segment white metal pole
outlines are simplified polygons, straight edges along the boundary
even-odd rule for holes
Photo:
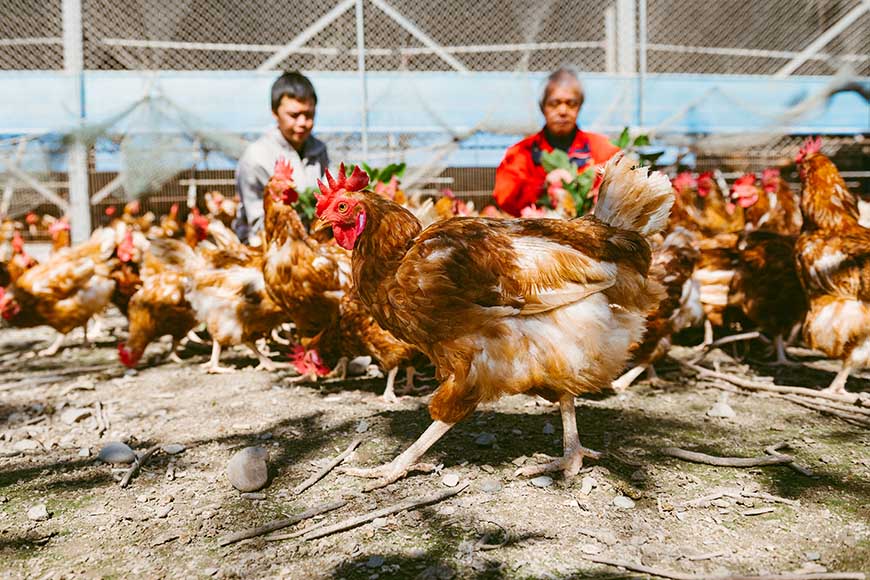
[[[615,74],[617,71],[617,56],[616,33],[616,8],[612,5],[606,8],[604,12],[605,28],[605,52],[606,72],[609,74]]]
[[[91,229],[87,156],[87,148],[77,136],[69,150],[68,165],[68,189],[69,193],[71,241],[77,243],[85,241],[90,237]],[[74,101],[77,105],[78,120],[80,128],[85,116],[83,73],[83,46],[81,0],[62,0],[63,26],[64,70],[72,78],[75,89]]]
[[[368,161],[368,146],[367,123],[368,119],[367,82],[365,56],[365,32],[363,16],[363,0],[356,0],[356,31],[358,71],[359,71],[362,102],[361,109],[361,143],[363,160]]]
[[[644,101],[645,85],[647,69],[647,0],[638,0],[639,6],[639,35],[638,48],[639,52],[638,69],[638,77],[637,120],[639,128],[644,126]]]

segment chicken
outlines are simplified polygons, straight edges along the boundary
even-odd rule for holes
[[[8,274],[8,283],[13,283],[19,279],[23,274],[34,267],[38,264],[37,260],[25,251],[23,239],[19,232],[15,231],[13,235],[11,245],[12,255],[6,266]]]
[[[126,316],[128,312],[128,305],[131,298],[139,289],[142,285],[140,274],[141,263],[150,244],[141,232],[132,230],[121,221],[115,227],[116,239],[121,238],[115,250],[115,255],[118,259],[118,265],[111,270],[111,277],[116,281],[116,286],[112,296],[112,303]]]
[[[866,228],[870,228],[870,202],[866,202],[862,200],[858,200],[859,214],[859,224]]]
[[[743,209],[745,225],[746,230],[756,230],[768,220],[771,206],[767,193],[756,185],[757,178],[754,173],[747,173],[732,182],[731,195],[737,205]]]
[[[232,226],[232,223],[235,218],[239,202],[237,198],[227,198],[217,191],[205,192],[204,199],[207,211],[210,218],[221,223],[228,228]]]
[[[870,366],[870,229],[860,226],[857,199],[847,188],[835,165],[821,151],[821,140],[807,140],[796,157],[802,184],[801,206],[803,225],[795,247],[798,272],[809,302],[809,309],[803,327],[804,340],[812,348],[822,351],[828,356],[842,360],[842,368],[825,392],[845,395],[848,376],[852,371]]]
[[[208,218],[202,215],[197,208],[193,208],[184,224],[184,240],[190,248],[195,248],[199,242],[203,241],[207,238],[210,222]]]
[[[714,327],[724,327],[726,322],[726,312],[732,304],[731,291],[737,260],[737,247],[739,235],[731,233],[725,233],[700,239],[696,245],[699,251],[699,256],[693,276],[700,290],[700,300],[704,313],[705,338],[701,346],[707,346],[713,343],[714,335]]]
[[[669,230],[673,231],[680,227],[693,232],[699,232],[701,228],[700,223],[700,215],[696,206],[697,200],[697,180],[688,172],[678,173],[672,181],[675,198],[670,217]]]
[[[159,232],[152,229],[151,237],[177,238],[181,235],[183,228],[182,223],[179,219],[179,207],[178,203],[173,203],[168,214],[160,217],[159,224]]]
[[[267,336],[273,328],[285,321],[286,317],[278,305],[273,302],[266,291],[263,275],[259,267],[234,266],[222,269],[212,269],[206,259],[185,244],[175,240],[155,240],[152,244],[152,250],[159,259],[171,264],[178,264],[184,273],[184,296],[193,308],[197,320],[205,324],[213,340],[212,357],[205,366],[210,373],[232,372],[232,368],[220,367],[219,361],[222,348],[231,345],[244,344],[253,352],[259,362],[258,368],[269,370],[275,369],[274,363],[258,349],[256,341]]]
[[[141,287],[132,297],[128,305],[129,335],[127,342],[119,344],[118,348],[120,361],[129,368],[135,368],[143,355],[147,346],[154,340],[165,335],[170,335],[173,339],[169,358],[176,362],[180,362],[176,352],[180,340],[186,336],[196,325],[197,321],[192,307],[185,297],[184,276],[181,272],[168,269],[145,278]]]
[[[771,208],[766,224],[767,229],[789,236],[796,236],[800,233],[802,222],[801,212],[798,201],[787,183],[781,176],[779,169],[769,168],[762,173],[762,185],[768,196]]]
[[[61,250],[47,261],[28,270],[16,281],[0,294],[0,314],[12,326],[24,328],[45,325],[51,326],[61,334],[51,346],[38,354],[46,356],[56,354],[63,342],[65,335],[77,327],[83,327],[87,343],[87,323],[95,315],[101,312],[109,303],[116,284],[110,274],[115,260],[109,261],[115,249],[115,236],[112,230],[104,228],[96,231],[88,242],[78,246]]]
[[[744,218],[742,208],[727,201],[715,176],[711,173],[703,173],[699,175],[697,184],[699,197],[703,199],[703,208],[701,213],[700,222],[703,231],[708,235],[714,236],[721,233],[730,233],[742,231],[744,227]]]
[[[756,325],[760,331],[773,338],[776,351],[776,365],[789,364],[785,349],[784,339],[803,318],[807,308],[805,296],[795,266],[795,238],[766,230],[763,225],[761,229],[746,234],[738,243],[738,257],[729,300],[731,304],[738,305],[747,319]]]
[[[373,487],[386,485],[406,475],[429,447],[482,402],[494,400],[505,394],[540,395],[559,403],[563,421],[564,456],[554,462],[520,470],[525,475],[561,470],[569,477],[578,474],[584,456],[598,457],[597,453],[580,446],[573,397],[607,387],[627,361],[631,345],[641,340],[646,316],[665,295],[660,285],[647,277],[652,253],[647,238],[665,227],[673,200],[669,179],[658,172],[648,177],[646,168],[633,169],[631,160],[623,157],[608,162],[594,214],[573,220],[509,220],[459,217],[439,222],[423,231],[411,212],[365,189],[369,177],[358,168],[346,179],[342,167],[337,181],[328,172],[317,203],[318,228],[331,226],[338,245],[352,251],[354,289],[378,323],[397,337],[417,347],[433,361],[440,384],[428,407],[434,422],[412,446],[387,465],[372,469],[350,469],[348,474],[379,479]]]
[[[331,325],[336,324],[339,316],[341,293],[349,287],[350,260],[347,252],[330,244],[322,244],[310,238],[292,204],[299,198],[292,177],[292,166],[288,161],[280,160],[276,163],[275,171],[264,189],[264,259],[262,270],[269,296],[288,314],[301,338],[312,338]]]
[[[667,236],[659,247],[654,248],[650,272],[650,276],[665,288],[667,295],[647,317],[646,328],[643,340],[633,352],[633,362],[635,366],[612,383],[612,388],[618,392],[624,391],[645,369],[653,378],[655,374],[653,364],[667,354],[670,346],[670,339],[672,335],[703,320],[703,312],[700,300],[700,289],[698,283],[692,276],[699,254],[694,245],[695,235],[684,229],[679,227]]]
[[[68,220],[65,216],[52,221],[48,228],[52,241],[52,253],[55,253],[65,248],[70,246],[70,225]]]

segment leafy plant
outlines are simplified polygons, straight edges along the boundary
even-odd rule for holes
[[[640,134],[633,139],[631,138],[629,128],[625,127],[618,138],[610,142],[629,154],[635,155],[638,159],[640,165],[645,166],[653,167],[659,158],[664,154],[664,150],[656,151],[643,151],[639,149],[650,147],[652,143],[648,135],[644,134]]]
[[[565,152],[560,150],[555,150],[551,152],[543,152],[541,157],[542,165],[548,174],[557,170],[567,171],[571,175],[576,175],[570,182],[562,178],[562,186],[571,198],[577,215],[584,215],[593,209],[594,201],[591,193],[595,178],[595,171],[590,168],[578,174],[576,167]],[[538,203],[553,210],[553,201],[549,195],[545,195]]]
[[[398,179],[402,177],[406,169],[406,164],[403,162],[390,164],[382,168],[374,168],[365,163],[360,163],[360,167],[369,175],[370,183],[388,183],[394,175]],[[345,166],[346,175],[350,176],[353,170],[353,165]]]

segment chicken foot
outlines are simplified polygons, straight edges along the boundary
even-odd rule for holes
[[[776,360],[771,364],[775,366],[800,366],[801,363],[790,360],[787,355],[786,348],[786,342],[784,339],[782,334],[778,334],[774,339],[774,346],[776,353]]]
[[[852,366],[845,362],[844,361],[843,366],[829,386],[820,392],[839,395],[844,395],[848,394],[845,388],[848,378],[852,370]]]
[[[339,468],[342,472],[355,477],[372,478],[378,480],[365,487],[366,492],[386,486],[404,477],[411,471],[417,470],[424,471],[430,471],[434,470],[434,465],[418,463],[418,461],[430,447],[452,428],[453,424],[435,420],[427,429],[412,445],[390,463],[374,468]]]
[[[398,373],[399,368],[398,366],[389,370],[387,377],[386,386],[385,390],[382,396],[383,400],[388,403],[394,403],[398,402],[394,388],[395,379]]]
[[[246,343],[246,346],[252,351],[259,362],[258,366],[253,370],[259,370],[274,371],[276,367],[275,363],[270,359],[260,350],[255,342],[251,341]]]
[[[178,354],[177,350],[179,346],[180,341],[176,338],[172,336],[172,342],[169,353],[167,357],[169,361],[175,363],[180,364],[184,362]]]
[[[628,387],[630,387],[636,379],[645,369],[652,368],[651,365],[641,364],[631,369],[618,378],[611,382],[611,386],[614,391],[618,393],[622,393],[626,391]]]
[[[38,351],[37,354],[39,356],[54,356],[60,349],[63,343],[65,338],[65,334],[58,334],[57,338],[54,341],[48,348]]]
[[[212,352],[210,360],[202,365],[210,375],[211,374],[230,373],[235,371],[235,369],[220,366],[220,356],[222,348],[220,344],[217,340],[213,340],[212,347]]]
[[[515,476],[532,476],[555,471],[562,471],[565,478],[569,479],[578,474],[583,464],[583,457],[589,457],[595,459],[602,457],[601,453],[581,446],[576,421],[574,395],[568,394],[561,397],[559,403],[563,426],[563,444],[564,450],[563,457],[548,463],[521,468],[515,472]]]

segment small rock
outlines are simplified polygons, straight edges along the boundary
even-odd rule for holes
[[[347,374],[351,376],[363,375],[367,373],[369,367],[372,363],[372,356],[361,356],[353,359],[348,362],[347,370]]]
[[[528,459],[529,458],[524,455],[521,456],[516,458],[512,460],[512,464],[518,467],[522,466]]]
[[[593,489],[597,484],[596,480],[590,476],[584,476],[582,479],[580,493],[585,495],[589,495]]]
[[[92,410],[84,408],[70,408],[65,410],[61,414],[61,419],[66,425],[71,425],[84,419],[92,414]]]
[[[379,529],[385,527],[388,523],[388,519],[384,517],[378,517],[380,518],[375,518],[371,523],[372,527]]]
[[[369,422],[364,419],[359,421],[356,428],[356,432],[359,433],[363,433],[367,432],[370,426]]]
[[[98,459],[106,463],[121,464],[128,464],[133,462],[136,458],[134,451],[127,445],[117,441],[113,441],[105,444],[101,449],[98,455]]]
[[[19,452],[36,450],[40,448],[40,444],[36,441],[29,439],[23,439],[16,442],[13,446],[14,450]]]
[[[531,484],[539,488],[543,488],[548,487],[553,484],[553,479],[548,476],[540,476],[531,480]]]
[[[149,501],[149,497],[145,494],[141,494],[136,497],[136,501],[139,503],[145,503]]]
[[[376,555],[375,556],[371,556],[365,564],[367,568],[373,569],[381,567],[384,564],[385,560],[382,556]]]
[[[9,500],[7,496],[0,496],[0,503],[7,503]]]
[[[449,516],[453,515],[456,511],[456,506],[444,505],[439,507],[436,513],[445,516]]]
[[[162,446],[162,450],[169,455],[175,455],[183,452],[187,449],[183,444],[173,443]]]
[[[137,370],[132,368],[128,368],[124,373],[124,376],[131,377],[137,376],[138,375],[138,371]]]
[[[503,485],[499,480],[492,478],[485,478],[480,483],[480,490],[486,493],[492,494],[497,493],[503,489]]]
[[[511,428],[511,433],[515,435],[522,435],[523,433],[522,429],[514,428],[512,430]]]
[[[270,440],[273,438],[273,434],[269,432],[266,432],[259,435],[258,434],[258,439],[263,440],[265,441]]]
[[[612,501],[612,504],[616,507],[623,509],[633,509],[635,506],[635,502],[628,497],[620,495],[615,497]]]
[[[836,462],[836,458],[833,457],[829,455],[825,455],[820,457],[819,456],[819,461],[826,464],[832,464]]]
[[[452,473],[446,473],[442,479],[443,484],[448,487],[454,487],[458,484],[460,479],[458,474]]]
[[[806,559],[809,561],[816,561],[820,560],[821,556],[819,552],[809,551],[804,554]]]
[[[643,482],[647,480],[647,475],[644,469],[639,469],[631,474],[630,479],[635,482]]]
[[[267,496],[263,493],[259,492],[250,492],[248,493],[242,493],[240,497],[244,499],[253,500],[265,500]]]
[[[227,476],[231,484],[238,490],[244,492],[256,491],[264,487],[268,481],[268,451],[260,447],[248,447],[237,452],[229,461],[227,467]]]
[[[736,417],[736,413],[733,409],[727,402],[720,401],[716,403],[708,410],[706,414],[711,417],[722,418],[732,418]]]
[[[48,520],[50,516],[44,503],[40,503],[30,508],[27,513],[27,517],[31,520],[36,521],[41,521]]]
[[[550,421],[546,422],[543,428],[543,434],[547,435],[551,435],[555,433],[555,428]]]
[[[89,457],[91,454],[90,450],[88,447],[84,447],[79,450],[78,455],[80,457]]]
[[[496,438],[495,434],[489,433],[482,433],[476,437],[475,442],[478,446],[485,447],[491,446],[495,442]]]
[[[203,574],[207,576],[213,576],[217,575],[220,570],[217,568],[213,567],[209,567],[202,570]]]
[[[592,544],[585,544],[580,546],[581,552],[591,555],[599,554],[602,550],[602,548],[596,545]]]
[[[157,518],[166,518],[173,509],[173,505],[168,505],[157,509],[155,514]]]

